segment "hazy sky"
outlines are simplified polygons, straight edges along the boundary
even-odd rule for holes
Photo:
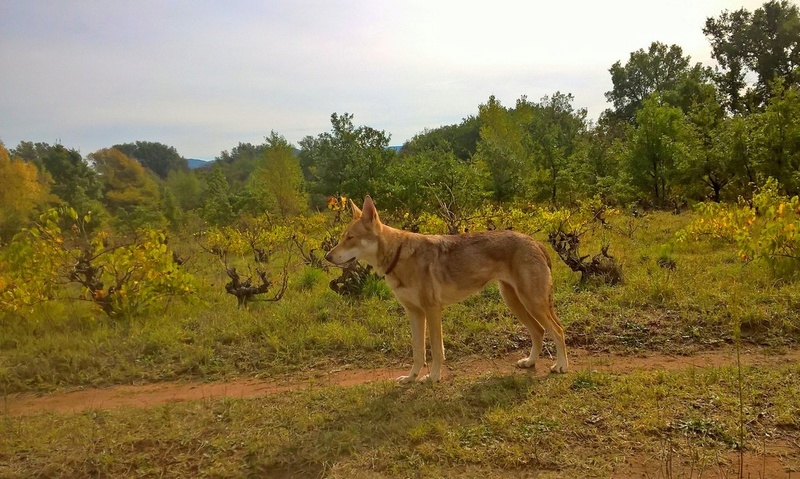
[[[657,42],[680,45],[693,61],[711,65],[709,43],[701,32],[706,18],[726,10],[757,9],[764,1],[682,0],[530,1],[396,1],[392,0],[330,1],[140,1],[0,0],[0,139],[11,149],[21,140],[61,144],[85,154],[119,143],[154,140],[175,147],[183,157],[211,159],[241,142],[260,144],[272,129],[295,144],[303,137],[329,131],[331,113],[353,113],[355,123],[386,131],[397,146],[424,129],[461,122],[492,94],[509,107],[523,94],[534,102],[557,91],[574,94],[576,109],[585,107],[593,120],[608,106],[603,94],[612,88],[608,69],[617,59],[625,63],[631,52]]]

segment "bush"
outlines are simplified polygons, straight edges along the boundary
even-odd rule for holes
[[[777,180],[770,178],[754,196],[750,203],[740,199],[739,205],[702,204],[697,207],[700,218],[692,222],[688,227],[676,234],[677,241],[698,240],[703,237],[737,244],[740,259],[745,262],[760,260],[766,262],[776,276],[794,276],[800,272],[800,198],[796,196],[790,198],[779,193]]]
[[[195,288],[193,276],[180,268],[172,251],[168,248],[166,235],[161,231],[148,228],[140,230],[133,237],[115,237],[105,231],[92,231],[85,226],[91,222],[91,214],[80,217],[73,208],[50,209],[42,215],[36,225],[17,234],[0,257],[0,305],[14,312],[32,308],[39,303],[55,300],[82,300],[90,302],[109,316],[121,316],[144,311],[158,299],[167,296],[184,296],[194,294]]]

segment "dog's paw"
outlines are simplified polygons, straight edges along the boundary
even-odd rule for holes
[[[426,375],[420,379],[420,382],[427,384],[431,384],[439,382],[440,378],[439,375],[433,376],[435,375],[428,374]]]
[[[533,368],[535,369],[536,360],[537,359],[528,357],[529,358],[522,359],[518,361],[517,360],[516,366],[519,368],[525,369],[529,368]]]
[[[397,378],[395,380],[397,384],[405,385],[407,384],[411,384],[415,382],[417,378],[417,375],[409,375],[407,376],[401,376]]]
[[[557,363],[552,366],[551,365],[550,372],[553,373],[566,373],[568,369],[566,365],[562,365],[558,363]]]

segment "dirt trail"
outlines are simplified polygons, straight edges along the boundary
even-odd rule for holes
[[[0,415],[18,416],[49,412],[69,413],[92,409],[110,409],[120,407],[144,408],[175,402],[224,398],[246,398],[269,395],[294,390],[330,386],[351,386],[374,381],[387,381],[406,373],[408,367],[369,369],[339,369],[289,376],[279,379],[242,379],[214,382],[166,382],[143,385],[127,385],[93,389],[83,389],[46,395],[20,394],[8,395],[0,400]],[[698,353],[690,356],[675,356],[660,354],[649,354],[637,356],[599,353],[576,349],[569,350],[571,371],[597,371],[622,374],[637,370],[675,370],[693,367],[717,367],[736,364],[735,351],[731,348]],[[488,374],[527,374],[546,375],[550,360],[540,358],[538,371],[532,372],[514,368],[516,360],[522,357],[521,351],[499,358],[466,359],[455,362],[451,361],[443,375],[445,380],[458,376],[473,377]],[[772,354],[760,349],[745,349],[741,355],[741,364],[754,366],[777,365],[800,362],[800,350],[794,349],[782,354]]]

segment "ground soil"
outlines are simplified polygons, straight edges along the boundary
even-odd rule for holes
[[[407,373],[409,367],[393,368],[361,369],[352,365],[325,371],[316,371],[269,379],[244,378],[218,382],[166,382],[138,385],[122,385],[104,388],[79,389],[43,395],[31,394],[11,394],[0,399],[0,415],[17,416],[49,412],[78,412],[88,409],[110,409],[120,407],[146,408],[163,404],[185,401],[224,398],[249,398],[308,388],[335,386],[347,387],[374,381],[387,381]],[[693,367],[717,367],[736,364],[736,356],[733,348],[702,352],[691,355],[671,355],[659,354],[623,355],[593,352],[573,348],[569,352],[571,371],[595,371],[623,374],[637,370],[675,370]],[[540,359],[535,371],[517,369],[514,364],[523,356],[518,352],[497,358],[470,358],[449,362],[443,374],[443,381],[458,376],[471,377],[489,374],[526,374],[547,375],[550,362],[545,358]],[[795,349],[781,352],[754,348],[742,350],[740,363],[753,366],[785,364],[800,362],[800,350]]]
[[[218,382],[167,382],[138,385],[124,385],[93,389],[80,389],[43,395],[25,394],[8,395],[0,399],[0,416],[22,416],[43,413],[72,413],[90,409],[108,409],[124,407],[145,408],[176,402],[225,398],[250,398],[303,389],[332,386],[347,387],[375,381],[388,381],[407,373],[408,367],[394,368],[360,369],[352,365],[325,371],[317,371],[271,379],[244,378]],[[800,445],[795,442],[775,441],[759,454],[747,452],[741,458],[737,452],[720,459],[720,471],[694,471],[692,464],[671,463],[669,472],[659,470],[665,463],[664,458],[634,456],[627,458],[614,477],[629,478],[690,477],[800,478],[800,472],[787,472],[795,469],[800,459]],[[575,371],[598,371],[616,374],[624,374],[639,370],[676,370],[697,367],[736,366],[737,360],[736,353],[731,347],[684,356],[659,354],[624,355],[594,352],[577,349],[570,350],[570,370]],[[497,358],[466,358],[459,361],[450,361],[443,375],[444,382],[456,377],[475,377],[487,374],[525,374],[546,375],[550,361],[541,358],[537,371],[516,369],[515,364],[523,355],[518,352]],[[741,364],[747,366],[773,366],[800,362],[800,348],[779,352],[757,348],[745,348],[740,355]],[[742,462],[742,476],[738,474],[738,465]]]

